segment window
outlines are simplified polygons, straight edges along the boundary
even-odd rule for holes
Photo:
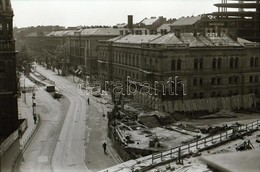
[[[200,69],[203,69],[203,59],[200,59]]]
[[[0,25],[0,33],[4,33],[2,32],[3,30],[3,26],[1,22]]]
[[[238,68],[239,64],[239,59],[237,57],[235,60],[235,68]]]
[[[235,79],[235,83],[238,83],[239,80],[238,77],[233,78]]]
[[[203,83],[203,79],[200,79],[200,84],[202,87]]]
[[[215,69],[216,67],[216,59],[214,58],[212,62],[212,68]]]
[[[255,67],[258,67],[258,57],[256,57],[255,60]]]
[[[178,60],[177,63],[177,70],[181,70],[181,60]]]
[[[175,69],[176,61],[175,60],[171,60],[171,70],[174,71]]]
[[[198,69],[198,60],[196,58],[194,61],[194,69]]]
[[[255,81],[257,84],[258,80],[258,76],[255,76]]]
[[[158,66],[158,60],[156,58],[155,63],[155,69],[157,72],[159,67]]]
[[[0,61],[0,73],[5,73],[5,63],[2,61]]]
[[[250,59],[250,67],[254,67],[254,58],[252,56]]]
[[[221,85],[221,78],[219,78],[217,80],[219,85],[220,83]]]
[[[230,68],[233,68],[234,66],[234,59],[232,57],[230,60]]]
[[[216,97],[216,93],[214,92],[212,92],[211,95],[211,97]]]
[[[212,78],[211,80],[211,84],[214,85],[215,83],[215,78]]]
[[[199,98],[203,98],[204,97],[202,92],[199,93]]]
[[[197,86],[197,79],[195,79],[197,78],[193,79],[193,86]]]
[[[194,99],[198,98],[198,97],[197,93],[193,93],[193,97]]]
[[[249,78],[249,82],[252,83],[253,81],[253,76],[250,76]]]
[[[233,79],[234,78],[230,77],[227,79],[229,80],[229,84],[233,84]]]
[[[221,63],[222,61],[220,57],[218,60],[218,68],[221,68]]]

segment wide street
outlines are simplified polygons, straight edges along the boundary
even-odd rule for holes
[[[77,86],[77,84],[72,82],[67,79],[57,75],[57,74],[40,66],[37,66],[37,71],[49,79],[55,82],[56,89],[66,97],[59,101],[52,98],[49,93],[39,90],[36,96],[39,101],[38,106],[43,106],[43,112],[39,111],[42,121],[42,125],[29,146],[24,153],[21,163],[20,170],[24,171],[96,171],[118,164],[111,154],[105,155],[102,148],[102,144],[106,139],[106,125],[107,119],[103,117],[103,113],[106,111],[102,104],[98,104],[92,96],[88,96],[90,99],[90,105],[88,105],[86,100],[87,96],[79,93]]]

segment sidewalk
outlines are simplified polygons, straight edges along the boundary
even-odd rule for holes
[[[32,91],[28,91],[25,93],[21,93],[21,96],[18,100],[19,119],[27,119],[28,124],[28,128],[27,129],[23,134],[21,139],[20,140],[21,147],[23,147],[26,142],[32,134],[32,133],[35,129],[36,125],[34,123],[33,118],[33,114],[32,101],[33,103],[32,96]],[[27,78],[21,77],[20,81],[21,85],[22,86],[29,87],[33,87],[36,85]],[[36,100],[36,105],[37,103],[37,98]],[[37,90],[34,91],[37,92]],[[24,83],[25,80],[25,85]],[[36,108],[37,110],[37,105]]]
[[[21,119],[27,119],[27,128],[20,139],[16,140],[11,146],[5,153],[1,159],[0,170],[0,171],[5,172],[12,172],[14,166],[14,162],[16,159],[19,153],[25,146],[25,145],[29,140],[32,134],[36,128],[36,126],[34,123],[32,115],[32,92],[27,92],[25,93],[21,93],[21,98],[20,96],[17,100],[18,106],[18,118]],[[23,75],[20,79],[20,83],[21,87],[33,87],[36,85],[27,78],[24,78],[24,76]]]

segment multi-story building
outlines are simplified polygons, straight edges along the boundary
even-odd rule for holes
[[[117,28],[86,28],[88,29],[79,30],[69,37],[70,44],[70,66],[79,74],[87,75],[91,77],[97,75],[97,48],[96,48],[99,40],[105,40],[113,38],[119,36],[121,30],[124,33],[123,31],[127,29]]]
[[[259,91],[260,81],[259,83],[260,73],[259,55],[260,53],[259,44],[255,43],[239,38],[235,41],[226,35],[209,35],[206,33],[180,33],[178,34],[170,33],[163,35],[129,35],[112,39],[107,41],[100,42],[99,49],[99,76],[104,81],[118,80],[125,81],[128,75],[138,86],[139,90],[145,86],[144,81],[149,81],[153,91],[158,89],[160,99],[164,101],[169,100],[176,100],[180,99],[185,100],[194,99],[226,97],[241,94],[241,95],[253,93],[259,97]],[[166,89],[159,84],[155,85],[157,81],[167,83],[170,77],[174,79],[177,87],[174,95],[168,93],[172,89],[172,85],[166,85]]]
[[[7,137],[16,130],[18,129],[18,121],[17,98],[17,87],[16,66],[16,61],[15,57],[16,55],[15,46],[15,42],[13,38],[13,11],[11,5],[10,0],[1,0],[0,3],[0,135],[1,139],[5,139]]]

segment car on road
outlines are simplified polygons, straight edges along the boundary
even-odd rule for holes
[[[54,100],[55,99],[58,99],[62,97],[62,94],[56,91],[53,95]]]

